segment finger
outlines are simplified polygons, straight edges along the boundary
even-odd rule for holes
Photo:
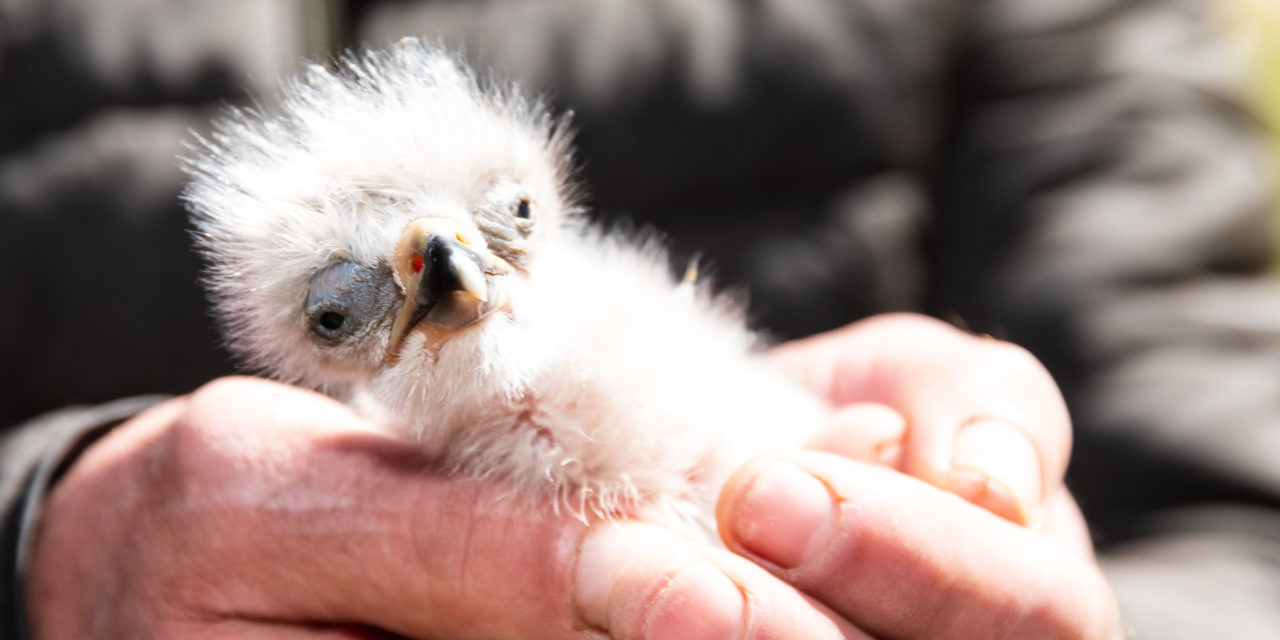
[[[400,635],[363,625],[341,625],[262,621],[258,620],[231,619],[214,621],[206,620],[184,621],[170,621],[157,637],[175,637],[187,640],[223,640],[227,639],[244,640],[413,640]]]
[[[898,468],[935,485],[953,492],[1008,519],[1024,524],[1034,520],[1045,497],[1060,488],[1071,447],[1070,422],[1064,402],[1051,377],[1039,362],[1025,350],[1008,343],[969,335],[938,321],[920,316],[898,314],[870,319],[837,331],[781,346],[773,352],[777,362],[812,389],[837,405],[871,402],[887,405],[904,416],[908,424]]]
[[[174,509],[156,526],[168,532],[167,544],[146,556],[177,566],[150,567],[202,578],[164,596],[178,601],[174,609],[200,611],[212,618],[364,624],[414,638],[596,638],[578,623],[572,600],[572,568],[577,541],[586,525],[555,513],[548,501],[513,496],[497,485],[437,475],[415,445],[385,435],[337,403],[323,396],[264,381],[232,378],[196,392],[187,404],[186,424],[161,444],[184,466],[182,481],[167,483]]]
[[[583,541],[578,566],[578,598],[581,620],[617,640],[644,639],[679,640],[745,638],[764,640],[870,638],[824,607],[741,557],[681,537],[668,530],[636,521],[598,524]]]
[[[856,403],[836,409],[825,427],[818,431],[806,444],[806,448],[824,451],[860,461],[896,468],[900,460],[901,448],[906,432],[906,419],[891,407],[876,403]]]
[[[963,638],[1016,637],[1053,638],[1107,637],[1114,631],[1114,607],[1110,591],[1092,559],[1091,550],[1071,535],[1043,535],[1011,524],[913,478],[823,453],[798,453],[785,460],[758,460],[743,467],[725,486],[718,509],[718,520],[727,548],[757,560],[869,633],[912,638]]]

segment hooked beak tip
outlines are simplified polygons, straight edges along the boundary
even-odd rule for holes
[[[405,294],[405,301],[394,324],[386,357],[388,363],[397,359],[403,340],[414,327],[425,324],[431,336],[430,342],[438,346],[454,332],[477,323],[505,304],[501,289],[493,279],[502,269],[493,266],[502,262],[482,246],[476,247],[456,222],[437,219],[424,219],[411,222],[402,234],[395,253],[395,268]]]

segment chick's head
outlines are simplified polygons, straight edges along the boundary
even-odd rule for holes
[[[253,366],[278,378],[335,393],[399,369],[449,367],[450,344],[480,341],[498,325],[518,323],[530,267],[540,250],[552,243],[576,209],[568,176],[570,160],[565,127],[538,102],[528,101],[513,88],[477,77],[441,49],[408,39],[387,50],[339,59],[336,70],[315,65],[285,87],[273,113],[237,111],[217,123],[211,137],[200,140],[186,166],[193,179],[183,196],[195,219],[197,244],[208,260],[208,286],[231,349]]]

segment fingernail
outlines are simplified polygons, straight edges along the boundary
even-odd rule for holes
[[[836,503],[826,485],[812,475],[789,463],[773,462],[761,469],[747,487],[741,491],[731,511],[735,537],[745,551],[785,569],[794,568],[821,555],[835,536],[837,514]]]
[[[829,452],[856,460],[878,464],[889,467],[896,467],[900,459],[901,445],[906,429],[906,419],[897,411],[885,405],[874,403],[858,403],[834,410],[826,427],[807,443],[806,447]]]
[[[745,595],[725,574],[708,562],[700,562],[679,573],[659,595],[650,609],[643,637],[652,640],[730,640],[741,637],[745,607]]]
[[[971,502],[1018,524],[1028,524],[1031,513],[1041,502],[1041,471],[1037,451],[1022,431],[1010,423],[995,419],[980,419],[963,426],[954,441],[952,464],[952,491]]]
[[[575,601],[580,619],[589,625],[606,628],[609,616],[609,599],[615,583],[624,570],[637,558],[644,557],[645,550],[657,546],[655,541],[667,541],[678,537],[656,527],[635,523],[599,522],[587,531],[579,545],[575,578]]]
[[[684,640],[740,638],[746,605],[744,594],[734,582],[702,556],[683,538],[661,527],[636,522],[612,523],[606,522],[595,525],[580,542],[575,578],[575,603],[579,620],[584,626],[619,637]]]

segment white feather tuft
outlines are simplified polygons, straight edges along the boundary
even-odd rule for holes
[[[657,241],[592,227],[576,219],[566,130],[540,103],[527,101],[513,88],[482,81],[438,47],[407,39],[389,50],[342,58],[336,72],[316,65],[286,87],[276,116],[234,111],[186,164],[193,178],[184,196],[196,219],[197,243],[209,260],[208,287],[231,346],[252,365],[284,380],[382,403],[398,431],[415,438],[454,471],[502,477],[520,493],[553,493],[561,508],[580,516],[612,514],[643,501],[707,523],[714,503],[714,490],[735,466],[754,454],[800,444],[824,415],[822,405],[771,370],[756,354],[756,337],[746,330],[739,308],[700,283],[676,280]],[[412,331],[392,364],[383,363],[388,336],[362,347],[367,353],[346,353],[310,338],[303,308],[313,274],[340,259],[385,266],[407,222],[426,215],[449,217],[480,229],[515,192],[533,199],[539,211],[536,231],[519,246],[524,277],[509,278],[510,312],[494,315],[434,348]]]

